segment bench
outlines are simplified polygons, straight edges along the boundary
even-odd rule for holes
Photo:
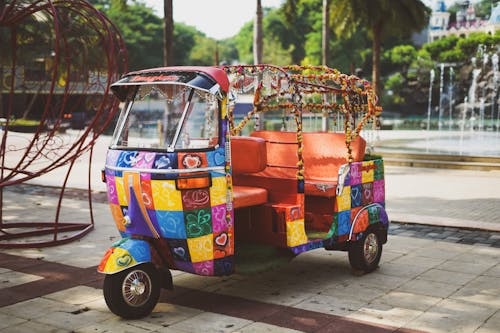
[[[232,168],[233,178],[241,174],[254,173],[260,172],[266,168],[267,160],[266,144],[265,139],[249,137],[231,137],[231,152]],[[260,205],[268,202],[268,193],[265,188],[253,186],[245,186],[233,184],[233,204],[235,209],[240,208]]]

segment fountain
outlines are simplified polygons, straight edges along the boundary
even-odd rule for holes
[[[439,98],[439,103],[438,122],[438,130],[441,131],[442,127],[442,121],[443,107],[442,103],[443,99],[443,95],[444,77],[444,70],[445,66],[443,62],[440,65],[440,79]]]
[[[453,63],[441,63],[429,72],[429,80],[427,112],[426,123],[423,131],[381,131],[380,136],[383,141],[375,146],[387,153],[393,150],[405,153],[416,153],[446,155],[455,155],[478,156],[500,158],[500,104],[498,99],[498,85],[500,80],[499,59],[499,54],[481,45],[469,64],[462,65]],[[438,101],[433,106],[433,87],[437,69],[439,72],[439,92]],[[437,130],[431,129],[432,107],[436,107]],[[458,82],[465,73],[469,73],[470,83],[463,89],[463,82]],[[454,105],[459,101],[464,101],[458,105]],[[448,108],[449,115],[445,115]]]
[[[453,117],[453,84],[454,74],[454,70],[452,66],[450,66],[449,71],[449,81],[448,85],[449,105],[449,131],[453,130],[452,129]]]
[[[491,59],[493,74],[493,94],[491,100],[491,116],[490,116],[492,123],[492,129],[494,129],[495,128],[494,119],[495,105],[495,101],[497,97],[498,84],[499,76],[499,59],[498,54],[494,53]],[[500,125],[497,120],[496,128],[497,130],[498,131]],[[500,109],[499,112],[500,114]]]
[[[431,130],[430,129],[430,123],[432,98],[432,87],[435,75],[434,69],[431,69],[430,74],[430,81],[429,90],[428,103],[427,122],[427,131]]]

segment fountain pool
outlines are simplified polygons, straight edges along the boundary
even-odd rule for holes
[[[380,130],[377,135],[377,139],[373,144],[375,152],[394,151],[403,151],[409,153],[456,155],[475,156],[485,156],[500,157],[500,135],[496,132],[483,132],[442,131],[407,130]]]

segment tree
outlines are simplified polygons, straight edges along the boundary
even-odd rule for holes
[[[293,50],[291,54],[293,64],[300,64],[306,55],[308,49],[305,47],[308,35],[317,31],[321,31],[314,28],[318,21],[318,12],[319,14],[319,22],[321,25],[321,15],[322,11],[321,6],[321,2],[316,0],[286,0],[280,9],[287,29],[287,33],[280,37],[282,43],[282,47],[286,49],[293,45]],[[321,41],[319,45],[321,48]]]
[[[263,49],[263,38],[262,23],[263,13],[262,9],[261,0],[256,0],[256,13],[254,27],[253,46],[254,60],[254,64],[258,64],[262,63]]]
[[[334,23],[335,28],[335,32],[339,37],[346,38],[350,37],[359,27],[366,27],[372,40],[372,83],[376,91],[380,94],[380,69],[381,47],[382,40],[390,36],[403,36],[415,31],[419,31],[426,26],[430,11],[421,0],[373,0],[369,1],[361,0],[334,0],[331,12],[331,18]]]
[[[133,2],[129,4],[124,0],[91,0],[97,9],[102,10],[119,29],[126,44],[129,58],[129,69],[141,69],[151,67],[158,67],[162,62],[162,56],[161,52],[162,48],[162,19],[155,15],[154,10],[139,2]]]
[[[173,65],[174,61],[173,43],[174,35],[173,9],[172,0],[164,0],[164,11],[163,34],[163,66],[169,66]]]
[[[322,27],[322,65],[327,66],[327,62],[329,57],[329,36],[330,28],[329,24],[330,8],[329,9],[330,4],[330,0],[323,0],[323,4]]]

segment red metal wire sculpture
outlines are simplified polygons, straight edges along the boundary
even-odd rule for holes
[[[109,93],[109,85],[118,78],[118,73],[126,72],[127,62],[125,45],[117,29],[107,17],[84,0],[9,0],[0,2],[0,88],[0,167],[0,248],[40,247],[65,243],[80,238],[92,230],[94,226],[91,195],[91,174],[92,150],[96,140],[113,118],[117,108],[117,102]],[[62,166],[66,166],[67,170],[58,190],[58,201],[53,222],[4,221],[4,189],[29,181]],[[85,223],[60,221],[61,207],[69,177],[75,163],[83,154],[88,155],[88,186],[87,190],[90,220]],[[28,134],[17,133],[15,119],[28,117],[40,120]],[[80,131],[73,131],[73,135],[63,135],[71,115]]]

